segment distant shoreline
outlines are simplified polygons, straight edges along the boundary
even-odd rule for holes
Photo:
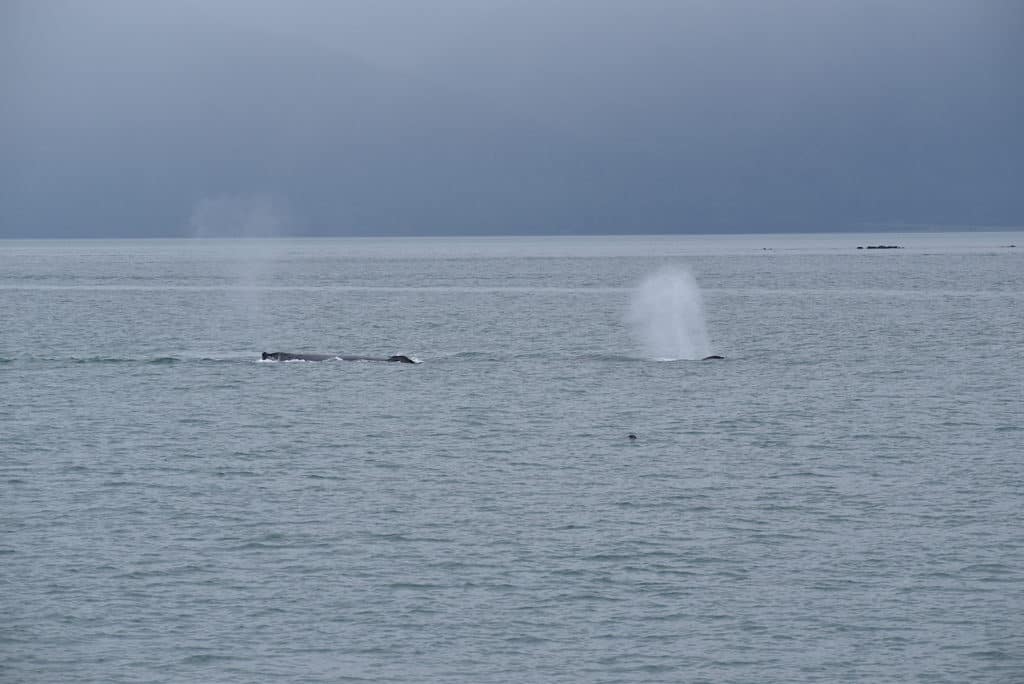
[[[987,226],[965,227],[937,226],[901,226],[892,227],[840,229],[827,231],[806,230],[737,232],[727,231],[714,233],[686,232],[614,233],[498,233],[492,234],[470,233],[445,233],[415,234],[390,233],[380,234],[365,233],[323,234],[295,233],[272,235],[214,235],[194,236],[177,234],[141,236],[112,235],[27,237],[23,236],[0,237],[0,242],[29,241],[153,240],[306,240],[329,239],[393,239],[397,240],[420,239],[499,239],[522,238],[538,239],[551,238],[649,238],[654,237],[727,238],[783,236],[874,235],[887,235],[971,233],[979,234],[1024,232],[1024,226]]]

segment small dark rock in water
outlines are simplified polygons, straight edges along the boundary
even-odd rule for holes
[[[636,434],[632,433],[629,433],[627,436],[630,441],[635,440],[638,438]]]
[[[865,248],[868,249],[900,249],[903,247],[896,245],[870,245]],[[858,245],[857,249],[864,249],[864,247]]]

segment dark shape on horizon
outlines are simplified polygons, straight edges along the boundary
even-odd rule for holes
[[[868,249],[902,249],[902,247],[897,245],[870,245],[865,248]],[[858,246],[857,249],[864,249],[864,246]]]
[[[707,361],[705,360],[724,360],[725,357],[720,355],[710,355],[705,357],[701,360]]]
[[[633,433],[629,433],[627,436],[628,440],[634,441],[638,439],[637,435]]]
[[[332,360],[351,361],[377,361],[382,362],[417,363],[407,355],[393,355],[389,357],[357,356],[350,356],[335,354],[329,354],[273,352],[262,352],[261,360],[282,361],[328,361]]]

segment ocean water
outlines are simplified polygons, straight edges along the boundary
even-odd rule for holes
[[[0,682],[1021,682],[1024,672],[1024,233],[663,237],[0,242]],[[260,362],[260,351],[414,355],[422,363]],[[856,250],[879,243],[903,245],[901,250]],[[690,361],[705,352],[725,355],[723,361]]]

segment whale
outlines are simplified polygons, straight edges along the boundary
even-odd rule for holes
[[[387,357],[329,354],[306,353],[272,352],[262,352],[261,359],[265,361],[329,361],[333,360],[352,361],[374,361],[383,362],[416,363],[413,359],[405,355],[394,355]]]
[[[705,357],[701,360],[722,360],[726,357],[719,355],[710,355]]]

